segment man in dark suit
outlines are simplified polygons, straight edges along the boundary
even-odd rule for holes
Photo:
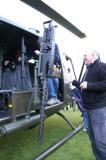
[[[88,129],[89,138],[90,138],[93,151],[94,154],[96,158],[96,160],[106,160],[106,64],[100,61],[98,53],[94,50],[90,50],[90,51],[85,52],[84,57],[84,61],[85,65],[87,65],[88,70],[85,77],[83,82],[79,84],[79,86],[81,89],[81,94],[84,107],[86,110],[88,114],[88,118],[89,122]]]

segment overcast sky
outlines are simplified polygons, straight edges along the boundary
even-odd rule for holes
[[[100,52],[101,56],[102,57],[106,59],[106,24],[105,20],[106,14],[106,1],[104,0],[64,0],[59,0],[54,3],[54,0],[43,0],[46,2],[64,16],[71,22],[76,26],[83,32],[87,35],[87,38],[83,39],[85,40],[80,40],[76,38],[76,37],[71,40],[72,36],[70,36],[70,49],[72,44],[72,50],[78,46],[79,54],[80,52],[80,47],[84,47],[81,49],[92,48]],[[71,54],[71,48],[69,51],[70,51]],[[73,41],[75,43],[72,43]],[[79,42],[80,41],[82,42]],[[68,53],[68,50],[67,51]]]
[[[101,58],[102,60],[106,62],[106,32],[106,22],[105,24],[106,7],[105,0],[53,0],[44,0],[44,3],[45,2],[51,6],[57,11],[61,14],[77,27],[88,36],[84,39],[83,40],[74,35],[59,25],[57,29],[56,30],[56,41],[59,45],[60,50],[61,52],[65,52],[67,54],[72,58],[76,71],[79,72],[82,62],[83,51],[87,49],[92,48],[100,52]],[[35,28],[41,31],[41,35],[43,32],[43,22],[47,20],[49,20],[49,18],[45,16],[24,4],[20,2],[19,4],[19,0],[0,0],[0,15],[11,19],[25,26]]]

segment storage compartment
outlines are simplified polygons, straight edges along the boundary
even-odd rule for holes
[[[31,91],[23,91],[19,92],[20,91],[16,92],[12,92],[12,109],[13,115],[18,115],[26,113],[30,108],[31,110],[35,108],[32,108],[32,104],[30,107],[29,104],[31,99],[32,93]]]

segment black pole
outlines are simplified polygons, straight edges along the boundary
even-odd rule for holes
[[[71,58],[70,59],[70,60],[73,70],[76,81],[77,79],[75,72],[74,66]]]
[[[34,160],[42,160],[46,158],[47,157],[52,153],[66,142],[75,135],[77,134],[75,133],[77,133],[82,129],[83,125],[83,122],[82,125],[81,123],[79,127],[78,127],[73,131],[69,133],[66,137],[59,141],[55,144],[50,147],[42,153],[33,159]]]
[[[76,126],[63,115],[62,113],[58,112],[56,114],[62,117],[69,125],[70,127],[71,125],[72,129],[76,129]]]
[[[78,80],[78,82],[80,82],[82,74],[84,67],[84,60],[81,68],[81,69]]]

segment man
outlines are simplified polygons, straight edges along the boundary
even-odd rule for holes
[[[47,81],[48,85],[48,95],[49,101],[48,99],[47,105],[52,105],[58,103],[60,103],[60,100],[57,99],[58,94],[58,90],[59,80],[57,77],[52,77],[48,78],[48,83]],[[59,49],[57,44],[55,44],[54,59],[54,65],[58,67],[60,67],[61,66],[60,57]]]
[[[84,80],[80,85],[82,93],[82,98],[83,104],[86,110],[87,110],[89,123],[88,124],[88,130],[89,138],[90,138],[93,151],[94,154],[96,158],[96,160],[106,160],[106,64],[102,62],[100,62],[98,54],[96,51],[92,50],[93,51],[85,52],[84,57],[84,61],[85,65],[87,65],[88,70],[86,73]]]

